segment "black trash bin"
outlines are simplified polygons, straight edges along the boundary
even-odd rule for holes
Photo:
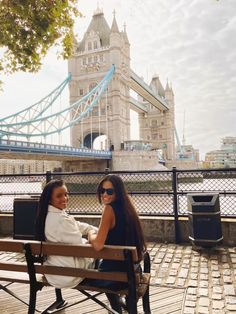
[[[193,244],[204,247],[212,247],[220,243],[223,239],[221,225],[219,195],[218,193],[214,193],[210,194],[201,193],[201,194],[187,194],[188,205],[189,225],[189,231],[190,235],[189,238]]]
[[[13,211],[13,238],[16,239],[23,239],[34,240],[35,238],[35,222],[36,216],[39,200],[39,198],[15,198],[14,200]]]

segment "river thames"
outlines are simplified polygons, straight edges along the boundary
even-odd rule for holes
[[[214,193],[226,191],[225,187],[227,186],[227,192],[231,192],[231,195],[220,195],[220,202],[221,214],[224,215],[236,216],[236,199],[235,195],[236,191],[235,184],[236,186],[236,181],[233,177],[232,179],[205,179],[201,182],[187,183],[179,183],[178,187],[178,191],[187,191],[191,193],[197,193],[201,192]],[[40,195],[43,186],[43,182],[11,182],[9,183],[0,183],[0,212],[12,212],[14,200],[15,198],[30,197],[30,195]],[[165,215],[163,214],[172,215],[173,213],[173,196],[170,194],[150,194],[138,195],[134,193],[131,197],[135,206],[140,214],[153,215]],[[70,195],[69,199],[68,210],[72,213],[101,213],[102,207],[99,203],[95,194],[88,194],[74,195]],[[179,195],[179,214],[187,214],[187,199],[186,195]]]

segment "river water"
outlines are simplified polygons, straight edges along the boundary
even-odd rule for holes
[[[236,216],[236,179],[204,179],[203,182],[183,183],[179,183],[178,187],[178,191],[193,193],[205,192],[210,193],[217,193],[219,190],[222,194],[225,191],[235,193],[231,195],[220,195],[220,202],[221,214],[226,215],[232,215]],[[39,195],[42,190],[42,182],[12,182],[8,183],[0,183],[0,212],[11,212],[13,208],[14,199],[18,197],[27,197],[31,194]],[[167,214],[169,215],[173,214],[173,199],[172,195],[160,194],[162,195],[132,195],[133,202],[139,213],[152,214]],[[72,195],[69,199],[68,209],[72,212],[89,212],[94,213],[101,212],[102,207],[99,204],[95,195]],[[187,199],[186,195],[179,195],[179,214],[187,214]]]

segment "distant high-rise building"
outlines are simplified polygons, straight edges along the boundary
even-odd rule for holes
[[[205,157],[205,165],[207,165],[211,168],[220,168],[224,167],[235,168],[236,166],[236,137],[223,137],[222,142],[221,149],[208,152]]]

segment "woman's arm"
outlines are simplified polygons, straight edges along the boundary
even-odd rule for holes
[[[77,223],[82,234],[84,236],[86,235],[91,231],[97,232],[98,230],[98,228],[94,226],[87,223],[82,222],[78,221],[77,222]]]
[[[94,231],[93,230],[89,231],[88,236],[89,242],[91,243],[95,250],[100,251],[103,247],[108,234],[109,230],[115,226],[115,216],[112,208],[110,205],[106,205],[103,213],[102,216],[98,231],[97,233]]]

